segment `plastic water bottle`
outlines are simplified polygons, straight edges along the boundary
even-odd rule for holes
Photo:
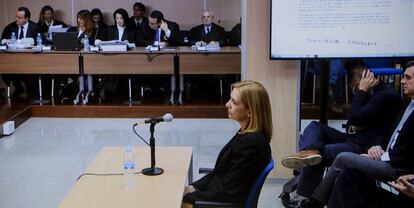
[[[134,183],[133,183],[135,168],[135,164],[133,151],[133,147],[131,146],[126,146],[125,148],[123,165],[124,173],[124,185],[125,189],[130,189],[134,188]]]
[[[89,40],[87,35],[85,35],[83,41],[84,49],[85,51],[89,51],[90,47],[90,45]]]
[[[11,38],[11,42],[12,44],[16,44],[17,43],[17,39],[16,34],[15,32],[12,32]]]
[[[42,49],[42,37],[40,33],[38,33],[37,36],[37,43],[36,41],[38,49],[41,51]]]

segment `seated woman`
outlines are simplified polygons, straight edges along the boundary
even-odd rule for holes
[[[90,45],[94,45],[93,44],[95,40],[93,34],[94,28],[94,24],[91,12],[87,10],[82,10],[78,12],[77,17],[77,26],[75,27],[70,27],[67,32],[78,32],[78,36],[79,44],[83,47],[84,42],[84,38],[87,37]],[[85,97],[84,104],[88,103],[89,96],[93,94],[93,86],[92,75],[88,75],[87,78],[87,85],[88,91]],[[79,92],[75,100],[75,104],[78,104],[80,95],[85,92],[84,76],[81,74],[79,77]]]
[[[50,25],[51,26],[56,26],[60,25],[64,28],[68,26],[63,22],[55,19],[55,15],[54,10],[51,6],[47,5],[42,8],[40,13],[39,15],[39,19],[38,23],[37,23],[40,29],[41,34],[45,37],[47,37]]]
[[[135,43],[135,29],[128,27],[127,22],[129,17],[127,11],[121,8],[116,10],[113,14],[114,22],[115,24],[107,28],[107,35],[106,40],[110,41],[113,40],[124,41],[130,43]],[[101,84],[99,95],[102,101],[105,101],[107,98],[107,93],[111,94],[115,94],[117,90],[119,81],[119,77],[111,76],[107,76],[102,79]]]
[[[103,15],[100,9],[96,8],[94,9],[92,9],[91,12],[93,19],[95,27],[93,33],[94,39],[104,40],[106,39],[106,35],[107,25],[104,21]]]
[[[216,162],[213,172],[207,175],[185,188],[182,204],[182,208],[192,207],[195,201],[212,201],[234,203],[243,208],[250,191],[256,179],[264,168],[265,168],[271,157],[271,150],[269,145],[272,135],[272,122],[270,102],[268,95],[264,87],[259,83],[252,81],[242,81],[232,85],[233,90],[230,99],[225,106],[228,108],[228,117],[238,122],[240,126],[239,130],[236,134],[224,147],[221,151]]]

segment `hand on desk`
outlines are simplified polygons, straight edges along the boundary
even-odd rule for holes
[[[414,175],[410,174],[411,175],[405,175],[401,176],[395,181],[388,182],[388,184],[395,188],[396,189],[400,192],[410,197],[410,198],[414,198],[414,185],[411,181],[414,179]]]
[[[1,44],[7,44],[11,43],[11,40],[9,39],[2,39],[1,42]]]

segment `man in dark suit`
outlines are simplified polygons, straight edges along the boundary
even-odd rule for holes
[[[38,25],[30,20],[31,14],[29,9],[25,7],[19,7],[16,12],[16,21],[11,23],[5,27],[2,33],[1,40],[1,44],[7,43],[11,43],[11,38],[13,32],[17,39],[30,38],[36,39],[37,35],[40,31]],[[23,97],[27,97],[27,94],[21,94],[26,91],[25,86],[20,83],[21,77],[17,75],[8,74],[10,75],[2,75],[2,78],[9,87],[12,81],[15,87],[14,97],[16,98]],[[26,89],[34,89],[29,87]]]
[[[389,181],[397,179],[399,172],[404,171],[414,172],[414,127],[414,114],[412,113],[414,109],[414,61],[410,61],[407,65],[404,73],[404,77],[401,82],[404,92],[411,100],[410,104],[404,109],[404,113],[399,117],[398,122],[389,140],[381,145],[376,145],[369,148],[366,154],[344,153],[339,154],[322,181],[315,190],[309,201],[301,207],[316,207],[312,205],[319,204],[319,207],[328,202],[331,192],[337,178],[345,169],[350,168],[356,169],[374,179],[384,181]],[[383,114],[383,111],[376,114]]]
[[[38,33],[40,33],[40,29],[39,29],[38,25],[30,20],[31,14],[28,8],[24,7],[20,7],[17,9],[16,16],[16,21],[11,23],[4,28],[1,38],[3,44],[3,40],[10,40],[13,32],[16,34],[16,39],[31,38],[36,39]]]
[[[180,29],[178,24],[174,22],[166,20],[162,12],[155,10],[150,14],[149,21],[149,26],[150,30],[143,31],[143,34],[137,34],[138,39],[137,42],[146,45],[153,45],[156,43],[161,46],[178,46],[180,43]]]
[[[373,74],[364,67],[358,66],[351,70],[352,85],[356,90],[348,116],[347,127],[347,132],[343,133],[322,123],[316,122],[310,123],[305,129],[299,143],[300,152],[282,159],[282,165],[289,168],[296,169],[302,168],[298,177],[297,193],[304,197],[309,197],[322,179],[325,168],[331,165],[337,155],[342,152],[365,153],[368,148],[373,145],[380,145],[385,143],[391,132],[394,118],[401,103],[401,98],[393,89],[378,81]]]
[[[190,31],[189,38],[190,36],[190,43],[193,45],[206,46],[204,45],[209,44],[214,45],[219,44],[219,46],[223,46],[227,44],[226,38],[226,34],[224,28],[214,23],[213,22],[214,16],[213,12],[209,11],[204,11],[201,18],[203,24],[193,27]]]
[[[149,29],[148,20],[148,18],[144,16],[146,9],[145,5],[140,2],[136,2],[133,6],[133,16],[131,16],[128,20],[128,27],[136,30],[140,33]]]
[[[238,23],[238,24],[234,26],[230,32],[229,37],[229,45],[237,46],[241,45],[241,23]]]

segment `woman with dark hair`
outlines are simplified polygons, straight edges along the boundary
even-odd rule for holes
[[[95,40],[104,40],[106,39],[106,35],[107,25],[104,21],[103,15],[100,9],[96,8],[91,10],[92,17],[95,25],[94,32],[93,32]]]
[[[37,23],[40,29],[42,34],[45,35],[47,34],[50,26],[62,25],[62,27],[67,27],[67,25],[63,22],[55,19],[55,15],[54,10],[51,6],[47,5],[42,8],[40,13],[39,15],[39,19],[38,23]]]
[[[116,10],[113,14],[114,21],[114,25],[107,27],[107,36],[106,40],[110,41],[113,40],[122,41],[130,43],[135,43],[135,37],[136,33],[134,28],[131,28],[128,24],[128,20],[129,16],[126,10],[120,8]],[[102,101],[105,101],[107,98],[107,93],[113,94],[117,91],[119,80],[119,76],[107,76],[102,79],[100,86],[101,86],[100,90],[99,95]]]
[[[128,18],[129,18],[128,14],[126,10],[120,8],[116,10],[113,14],[114,21],[114,25],[108,27],[107,32],[107,40],[112,40],[127,41],[130,43],[135,43],[135,36],[136,34],[134,29],[129,27],[128,22]]]

